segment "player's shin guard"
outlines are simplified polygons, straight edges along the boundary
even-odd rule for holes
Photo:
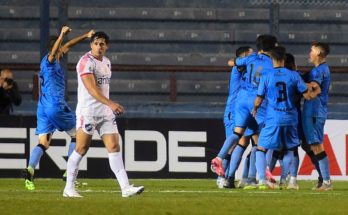
[[[323,179],[324,180],[326,181],[330,180],[330,176],[329,163],[327,155],[325,151],[322,152],[316,155],[316,157],[318,161],[320,169]]]
[[[287,151],[286,151],[283,158],[283,162],[281,174],[281,181],[285,181],[290,170],[290,166],[292,162],[294,155],[294,151],[290,150],[289,150]]]
[[[42,144],[37,144],[39,145],[35,146],[30,156],[29,163],[29,167],[33,168],[34,169],[36,167],[40,160],[46,149]]]
[[[245,147],[241,145],[237,144],[236,148],[233,151],[231,157],[230,165],[229,170],[228,177],[232,177],[234,178],[236,170],[237,170],[240,164],[243,154],[245,150]]]
[[[259,150],[257,150],[255,154],[256,154],[256,166],[260,181],[266,181],[266,164],[267,166],[266,159],[266,152]]]
[[[220,159],[224,159],[227,156],[228,152],[233,145],[237,143],[238,143],[239,139],[243,136],[235,132],[227,138],[224,143],[217,157],[222,158]]]
[[[81,160],[83,156],[82,156],[74,150],[70,156],[68,160],[67,167],[67,176],[65,190],[74,190],[75,188],[74,182],[75,182],[77,177],[79,165]]]
[[[121,152],[116,152],[112,153],[108,153],[109,158],[109,162],[111,169],[114,173],[117,179],[121,189],[122,190],[130,185],[129,184],[129,183],[127,174],[124,168],[124,166]]]
[[[251,154],[250,159],[249,168],[248,179],[251,180],[255,180],[256,178],[257,167],[256,166],[256,156],[257,146],[253,146],[251,150]],[[266,160],[265,161],[266,163]]]

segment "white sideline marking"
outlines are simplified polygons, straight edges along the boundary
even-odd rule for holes
[[[263,194],[261,195],[270,194],[293,194],[293,192],[271,191],[229,191],[213,190],[209,191],[197,190],[162,190],[156,191],[146,190],[146,186],[145,189],[144,193],[223,193],[228,193],[243,194],[241,193],[248,194]],[[121,193],[121,191],[119,190],[94,190],[89,189],[85,190],[80,190],[77,192],[82,193]],[[347,196],[347,194],[345,193],[337,193],[333,191],[330,191],[326,192],[320,192],[302,193],[300,194],[307,195],[332,195],[343,196]],[[30,191],[30,193],[57,193],[61,193],[64,191],[50,190],[36,190],[34,191]],[[13,190],[10,192],[21,192],[21,193],[25,192],[29,192],[25,190]],[[4,192],[6,191],[0,191],[0,193]]]

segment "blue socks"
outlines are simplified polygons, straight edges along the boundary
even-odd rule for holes
[[[242,158],[243,154],[245,150],[245,147],[238,144],[237,145],[233,151],[231,157],[231,159],[229,169],[228,177],[234,177],[235,175],[235,173],[238,168]]]
[[[324,180],[323,179],[319,165],[319,163],[316,157],[313,152],[314,151],[309,150],[305,152],[307,153],[307,154],[310,158],[312,163],[315,167],[319,175],[318,180],[320,181]]]
[[[229,154],[225,157],[226,158],[222,160],[222,165],[225,171],[225,175],[228,175],[230,162],[231,158],[231,155]]]
[[[35,168],[39,162],[46,149],[45,148],[42,144],[37,144],[39,145],[35,146],[31,154],[30,153],[29,166],[32,167],[34,170]]]
[[[244,164],[243,172],[242,175],[242,179],[246,179],[248,178],[249,170],[250,158],[251,152],[250,152],[245,159]]]
[[[283,162],[281,174],[281,180],[286,180],[286,178],[290,170],[290,166],[292,162],[294,155],[294,151],[289,150],[287,151],[286,151],[283,158]]]
[[[290,168],[290,176],[295,177],[297,177],[298,174],[299,162],[298,150],[297,149],[294,151],[294,155]]]
[[[256,179],[256,170],[257,172],[256,163],[256,156],[257,146],[253,146],[251,150],[250,160],[249,167],[248,179],[251,180]],[[266,160],[265,161],[266,163]]]
[[[273,149],[269,149],[268,151],[267,149],[266,156],[266,162],[268,167],[270,167],[271,161],[272,163],[273,154],[274,150]]]
[[[317,161],[318,159],[321,175],[322,173],[323,180],[330,180],[330,176],[329,163],[326,152],[324,151],[316,155]]]
[[[41,144],[37,144],[39,145],[35,146],[30,155],[29,161],[29,165],[28,166],[32,167],[34,169],[36,167],[45,151],[46,151],[46,148]],[[75,148],[76,144],[76,139],[74,138],[73,137],[69,146],[68,153],[68,158],[71,155]]]
[[[266,152],[265,152],[258,150],[257,150],[255,154],[256,154],[256,166],[259,177],[259,180],[262,182],[266,180],[266,165],[267,167],[266,158]]]
[[[223,159],[227,156],[228,152],[233,145],[233,144],[238,143],[238,142],[240,138],[237,134],[234,133],[228,137],[225,141],[218,155],[219,158]]]

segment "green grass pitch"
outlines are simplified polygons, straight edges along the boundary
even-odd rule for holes
[[[145,192],[141,195],[129,198],[122,198],[117,182],[111,179],[80,179],[79,181],[88,184],[79,188],[80,192],[84,197],[80,199],[68,199],[62,197],[64,181],[56,179],[36,179],[36,191],[27,191],[24,186],[24,179],[0,179],[0,214],[4,215],[11,214],[32,214],[36,215],[43,214],[97,214],[144,214],[148,215],[157,214],[232,214],[317,214],[348,214],[348,182],[334,181],[334,191],[322,192],[311,191],[315,181],[300,181],[300,191],[281,190],[253,191],[246,191],[239,189],[216,189],[215,180],[209,179],[204,180],[194,179],[165,179],[161,180],[153,179],[146,179],[130,180],[136,185],[145,185]]]

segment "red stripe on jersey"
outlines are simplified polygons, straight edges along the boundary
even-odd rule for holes
[[[80,62],[79,66],[79,70],[78,73],[82,73],[84,70],[87,63],[89,59],[89,57],[86,53],[86,55],[84,55]]]
[[[82,73],[84,74],[80,74],[80,77],[87,75],[92,75],[92,73]]]

